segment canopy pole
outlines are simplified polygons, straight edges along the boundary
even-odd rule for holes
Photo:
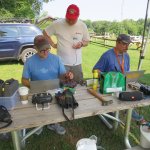
[[[140,53],[139,61],[138,66],[138,70],[142,69],[141,68],[141,64],[143,58],[144,60],[144,53],[146,45],[145,47],[144,45],[144,41],[146,28],[147,22],[148,12],[149,4],[149,0],[147,2],[146,16],[145,14],[145,17],[144,28],[143,32],[142,41]],[[148,34],[149,34],[149,33],[148,32]]]

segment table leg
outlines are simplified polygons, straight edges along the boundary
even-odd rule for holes
[[[118,121],[114,121],[114,131],[116,131],[118,127],[120,119],[119,121],[119,112],[120,111],[116,111],[115,113],[115,117]]]
[[[19,133],[19,131],[12,131],[11,133],[13,142],[14,150],[21,150],[21,141]]]
[[[22,138],[21,139],[23,139],[24,136],[25,138],[26,133],[26,129],[22,129]],[[26,140],[23,141],[23,140],[21,140],[22,147],[25,148]]]
[[[128,109],[127,112],[127,116],[125,126],[125,133],[124,140],[126,148],[131,148],[131,146],[129,140],[129,134],[131,121],[132,111],[132,109]]]

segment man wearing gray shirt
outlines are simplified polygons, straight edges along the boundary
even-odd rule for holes
[[[82,66],[81,67],[82,61],[82,47],[84,47],[88,45],[90,39],[87,27],[82,21],[78,20],[79,14],[79,7],[73,4],[67,8],[66,17],[65,19],[60,19],[55,21],[50,25],[43,31],[44,36],[47,38],[50,44],[53,48],[57,48],[57,54],[61,57],[67,71],[72,71],[74,75],[74,79],[78,82],[79,82],[83,79]],[[55,35],[57,39],[57,43],[54,43],[54,42],[51,37],[53,35]]]

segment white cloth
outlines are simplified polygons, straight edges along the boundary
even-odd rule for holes
[[[86,24],[79,20],[78,20],[76,24],[72,25],[70,25],[67,23],[65,19],[60,19],[55,21],[51,24],[45,29],[46,33],[50,36],[55,35],[57,38],[57,54],[61,57],[64,64],[65,65],[73,66],[74,65],[78,65],[82,63],[82,53],[81,48],[79,49],[73,49],[72,47],[76,42],[85,41],[89,41],[90,39],[90,38]]]

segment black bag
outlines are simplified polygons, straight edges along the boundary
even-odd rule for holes
[[[13,95],[19,87],[19,83],[18,80],[16,80],[12,78],[10,79],[5,81],[5,82],[2,80],[0,80],[0,96],[9,97]]]
[[[71,108],[72,110],[72,116],[74,120],[74,110],[77,106],[78,108],[78,104],[74,97],[72,92],[68,89],[66,90],[65,91],[56,93],[55,96],[57,102],[60,106],[61,108],[62,106],[62,111],[65,118],[67,118],[65,119],[69,121],[69,119],[65,113],[64,110],[64,108],[68,109]]]
[[[123,92],[119,93],[119,100],[126,101],[138,101],[143,99],[143,93],[139,91],[132,91],[130,92]]]
[[[141,85],[140,87],[140,91],[144,93],[146,95],[150,95],[150,86],[146,85]]]
[[[3,95],[3,91],[4,81],[0,79],[0,97],[4,96]]]
[[[37,104],[41,104],[42,106],[42,111],[44,108],[44,104],[46,104],[51,103],[52,99],[52,95],[49,93],[37,93],[39,94],[34,94],[32,97],[32,103],[37,105],[36,106],[37,110],[38,110]]]
[[[142,92],[143,92],[144,95],[150,95],[150,86],[146,85],[136,82],[130,82],[132,83],[128,83],[128,87],[134,90],[138,90]]]
[[[4,96],[7,97],[12,96],[19,87],[19,83],[18,80],[16,80],[12,78],[10,79],[5,81],[4,86]]]
[[[7,109],[5,109],[7,108],[1,105],[0,106],[0,129],[1,129],[8,126],[12,123],[11,116]]]

